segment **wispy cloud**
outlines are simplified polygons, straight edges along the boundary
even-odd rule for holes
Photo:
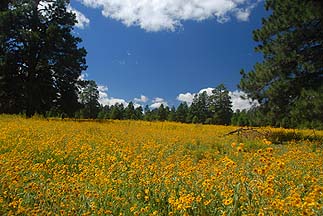
[[[238,8],[234,11],[236,18],[240,21],[248,21],[251,13],[253,9],[257,6],[258,3],[262,1],[263,0],[257,0],[257,1],[249,5],[245,8]]]
[[[118,63],[120,65],[126,65],[126,61],[124,60],[119,60]]]
[[[241,21],[247,21],[252,10],[259,0],[149,0],[151,1],[143,0],[126,0],[128,1],[120,0],[119,1],[113,0],[78,0],[88,7],[102,9],[102,15],[122,22],[127,26],[139,26],[147,31],[174,30],[182,25],[182,21],[189,20],[194,20],[199,21],[207,19],[215,18],[218,22],[223,23],[229,21],[233,17]]]
[[[134,101],[138,103],[145,103],[149,100],[148,97],[147,97],[143,95],[141,95],[140,98],[134,98]]]
[[[152,104],[149,106],[154,109],[157,108],[158,108],[162,105],[166,107],[167,106],[168,106],[167,100],[166,102],[165,99],[158,97],[157,97],[152,100]]]

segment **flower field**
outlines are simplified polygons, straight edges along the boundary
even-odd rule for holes
[[[297,131],[298,135],[305,138],[277,143],[259,136],[243,137],[236,134],[224,135],[238,128],[227,126],[192,125],[166,122],[115,121],[95,122],[82,122],[40,119],[27,119],[10,116],[0,116],[0,215],[323,215],[323,131],[315,131],[315,139],[308,139],[313,135],[313,131]],[[294,130],[272,129],[267,128],[262,130],[277,131],[277,134],[287,134]]]

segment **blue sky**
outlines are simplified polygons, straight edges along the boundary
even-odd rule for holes
[[[255,43],[252,38],[252,31],[261,26],[261,18],[266,16],[262,1],[253,0],[201,0],[199,4],[192,0],[154,0],[148,6],[145,0],[134,0],[116,2],[111,0],[71,0],[71,7],[76,13],[79,21],[74,32],[83,39],[82,45],[88,50],[86,78],[95,80],[100,85],[101,99],[102,104],[112,104],[116,102],[126,103],[132,101],[142,105],[151,105],[156,108],[162,103],[170,106],[177,105],[182,101],[190,102],[194,94],[204,89],[211,88],[223,83],[231,92],[237,106],[243,106],[243,101],[238,98],[241,93],[236,91],[240,78],[239,70],[243,68],[249,70],[257,61],[261,61],[261,55],[254,52]]]

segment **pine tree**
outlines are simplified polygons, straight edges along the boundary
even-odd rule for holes
[[[135,116],[136,118],[134,119],[138,120],[142,120],[143,118],[143,110],[142,106],[140,106],[136,108],[135,111]]]
[[[157,120],[162,121],[163,121],[167,120],[168,108],[167,106],[165,109],[165,107],[162,103],[157,110]]]
[[[111,114],[110,118],[115,120],[115,119],[119,120],[123,120],[125,115],[125,111],[124,106],[122,103],[116,103],[115,105],[111,106]]]
[[[86,52],[84,48],[79,48],[78,45],[81,41],[81,39],[72,35],[72,31],[73,27],[76,22],[75,15],[67,10],[68,0],[59,0],[55,1],[47,0],[17,0],[15,1],[1,1],[0,10],[0,113],[17,113],[25,111],[27,116],[31,116],[35,113],[44,113],[53,107],[57,107],[62,112],[71,114],[78,109],[78,79],[82,71],[86,69],[85,60]]]
[[[175,121],[176,121],[176,109],[173,105],[172,107],[169,111],[168,118],[167,120],[172,122]]]
[[[232,115],[233,114],[232,107],[231,97],[229,96],[229,92],[223,84],[221,84],[212,90],[212,94],[209,98],[209,111],[211,114],[213,119],[213,123],[216,124],[226,125],[230,124]]]
[[[86,85],[85,86],[82,90],[79,97],[80,99],[80,101],[83,106],[83,118],[92,118],[92,119],[96,118],[98,114],[100,109],[99,98],[99,94],[98,87],[95,81],[91,80],[90,81],[86,81]]]
[[[135,110],[133,102],[129,102],[128,106],[125,108],[125,119],[136,119]]]
[[[176,111],[176,121],[183,123],[189,122],[187,120],[189,112],[189,108],[186,102],[182,102],[178,107]]]
[[[263,62],[257,63],[252,70],[248,74],[241,70],[242,78],[239,86],[243,91],[247,92],[250,97],[259,101],[261,108],[266,114],[269,123],[276,126],[282,126],[282,122],[291,122],[290,116],[294,113],[302,113],[302,109],[308,108],[307,112],[294,122],[294,126],[306,119],[321,119],[321,124],[323,121],[323,111],[319,112],[311,110],[315,107],[318,107],[322,100],[323,71],[323,24],[322,20],[323,2],[316,0],[267,0],[265,4],[266,10],[270,10],[271,14],[267,18],[263,19],[261,28],[254,31],[254,40],[259,43],[255,50],[262,53],[264,57]],[[318,104],[311,106],[305,105],[313,102],[305,95],[312,91],[314,99]]]
[[[190,105],[189,113],[192,123],[194,118],[194,122],[195,123],[205,123],[205,122],[208,117],[208,99],[209,101],[208,96],[206,91],[202,92],[202,93],[195,95],[191,106]],[[195,118],[193,117],[197,117]]]
[[[146,105],[144,109],[144,120],[149,121],[153,120],[151,118],[151,111],[148,105]]]

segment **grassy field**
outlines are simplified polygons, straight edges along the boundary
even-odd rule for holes
[[[82,122],[36,119],[27,119],[11,116],[0,116],[0,215],[323,215],[323,131],[299,131],[267,128],[245,131],[240,134],[224,135],[238,128],[227,126],[189,125],[185,124],[162,122],[157,123],[128,121]]]

